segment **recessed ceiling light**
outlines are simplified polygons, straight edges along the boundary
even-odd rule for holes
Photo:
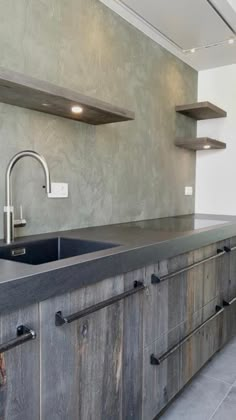
[[[192,53],[195,53],[197,51],[195,50],[197,49],[194,48],[190,49],[191,54]]]
[[[210,149],[211,147],[211,145],[205,145],[204,144],[203,149]]]
[[[83,112],[83,108],[80,106],[72,106],[71,109],[72,112],[76,114],[79,114]]]
[[[230,44],[234,44],[235,40],[232,38],[228,40],[229,45]]]
[[[42,103],[42,106],[47,107],[49,107],[51,105],[47,103]]]

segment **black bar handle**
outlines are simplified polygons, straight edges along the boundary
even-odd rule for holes
[[[35,331],[26,326],[22,325],[21,325],[17,327],[16,334],[16,338],[13,339],[8,341],[8,342],[1,344],[0,345],[0,353],[3,353],[28,341],[32,340],[36,338],[36,334]]]
[[[172,354],[175,352],[187,342],[191,337],[197,333],[206,325],[224,311],[224,308],[221,307],[217,305],[215,309],[216,309],[216,313],[214,314],[210,317],[204,322],[185,337],[177,344],[172,347],[158,358],[153,354],[151,354],[150,359],[150,364],[153,365],[159,365],[165,360]]]
[[[160,277],[155,274],[152,274],[151,279],[151,283],[153,284],[157,284],[165,280],[167,280],[176,276],[192,269],[207,262],[218,258],[226,254],[226,250],[218,249],[216,254],[210,257],[208,257],[197,262],[182,268],[176,271]]]
[[[61,326],[64,324],[68,324],[72,322],[80,319],[86,316],[104,308],[111,305],[132,295],[145,289],[146,288],[143,282],[137,281],[135,281],[133,285],[133,289],[127,291],[123,293],[108,299],[104,301],[84,309],[80,311],[66,317],[63,316],[61,311],[58,311],[55,315],[55,325],[57,326]]]

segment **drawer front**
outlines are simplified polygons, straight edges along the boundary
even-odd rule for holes
[[[230,302],[230,300],[226,302],[225,300],[225,303],[222,324],[220,334],[220,346],[223,347],[223,345],[227,343],[230,339],[236,335],[236,300],[234,297]]]
[[[151,420],[161,412],[164,408],[183,387],[194,375],[212,356],[220,347],[221,334],[224,311],[223,309],[216,313],[215,306],[212,302],[205,306],[207,307],[203,314],[206,319],[202,318],[202,311],[196,313],[193,322],[193,330],[190,331],[189,325],[186,322],[178,326],[171,331],[161,337],[145,349],[144,354],[144,381],[143,404],[143,419],[147,420]]]
[[[43,419],[56,420],[60,418],[74,420],[79,418],[100,420],[109,418],[111,412],[114,420],[118,420],[121,407],[122,395],[121,379],[122,363],[123,304],[122,300],[72,322],[61,326],[55,326],[55,314],[59,311],[68,316],[124,292],[124,279],[122,275],[113,279],[108,279],[94,285],[60,296],[41,302],[41,351],[43,363],[41,367],[41,411]]]
[[[143,420],[152,420],[173,398],[196,373],[229,338],[232,334],[232,325],[236,325],[233,309],[223,307],[223,300],[229,289],[229,265],[230,257],[227,252],[223,253],[224,247],[229,245],[229,241],[223,241],[171,259],[167,261],[162,261],[146,269],[146,282],[149,286],[149,293],[144,295],[144,350],[143,373],[144,380],[143,389]],[[158,358],[168,353],[159,365],[151,365],[150,358],[153,353]]]
[[[127,419],[141,420],[142,412],[142,397],[143,325],[143,297],[146,291],[143,282],[145,275],[145,270],[141,269],[136,271],[127,273],[63,295],[41,302],[40,306],[41,320],[41,352],[43,363],[41,367],[42,384],[41,389],[41,408],[42,418],[51,420],[66,419],[75,420],[79,419],[88,420],[114,420]]]
[[[144,303],[144,347],[148,346],[156,340],[162,335],[167,333],[182,323],[187,322],[191,323],[192,318],[200,311],[204,312],[204,307],[219,296],[221,286],[220,279],[223,268],[219,270],[219,262],[224,256],[200,264],[179,273],[179,271],[210,257],[217,255],[218,244],[214,244],[209,246],[171,259],[167,261],[162,261],[155,265],[148,267],[146,271],[146,281],[150,284],[153,273],[157,277],[164,280],[149,286],[149,294],[146,295]],[[173,276],[167,277],[172,274]]]
[[[160,355],[167,351],[173,345],[180,340],[181,330],[181,326],[179,326],[171,332],[162,336],[152,344],[144,349],[144,357],[143,366],[144,370],[143,385],[143,420],[153,420],[155,416],[159,413],[178,392],[180,388],[179,382],[180,372],[180,361],[179,350],[173,354],[159,366],[153,366],[150,362],[151,354]]]

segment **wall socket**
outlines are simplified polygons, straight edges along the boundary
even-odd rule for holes
[[[51,193],[48,194],[48,198],[68,198],[68,183],[53,183],[52,181],[51,186]]]
[[[185,196],[192,196],[193,194],[193,187],[191,186],[185,186]]]

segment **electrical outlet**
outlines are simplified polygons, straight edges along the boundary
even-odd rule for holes
[[[48,197],[51,198],[68,198],[68,183],[51,183],[51,193],[48,194]]]
[[[185,186],[185,196],[192,196],[193,194],[193,187],[191,186]]]

